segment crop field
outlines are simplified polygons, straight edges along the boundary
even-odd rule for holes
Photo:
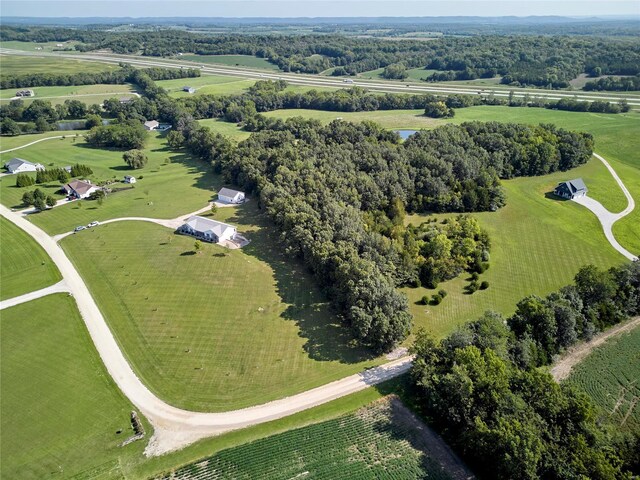
[[[99,72],[118,69],[117,65],[96,62],[92,62],[49,56],[43,56],[27,55],[23,56],[5,55],[0,55],[0,68],[3,75],[14,75],[38,73],[49,73],[54,72],[58,74],[89,73]]]
[[[61,275],[51,260],[40,246],[28,235],[3,217],[0,217],[0,276],[2,280],[0,288],[0,300],[11,298],[55,284],[61,279]]]
[[[277,66],[269,62],[265,59],[248,55],[184,55],[176,58],[201,64],[217,64],[229,66],[235,66],[255,68],[270,70],[280,70]]]
[[[61,244],[83,276],[133,367],[147,386],[171,404],[198,411],[219,411],[245,407],[297,393],[359,371],[383,360],[370,358],[369,354],[352,346],[346,331],[330,311],[326,301],[302,265],[286,257],[280,250],[277,232],[269,229],[252,200],[240,207],[221,208],[214,218],[234,224],[252,241],[241,250],[228,250],[218,245],[204,244],[202,253],[195,254],[193,237],[177,235],[171,230],[155,224],[128,221],[103,225],[65,238]]]
[[[609,340],[603,345],[597,348],[584,360],[574,368],[567,382],[577,386],[582,389],[601,407],[602,413],[606,417],[620,429],[634,432],[640,435],[640,327],[632,331]]]
[[[116,182],[112,187],[125,189],[110,194],[101,205],[94,201],[77,201],[29,216],[30,220],[52,235],[72,230],[76,225],[85,225],[94,220],[100,221],[121,216],[144,216],[156,218],[171,218],[197,210],[205,206],[220,185],[220,179],[209,171],[204,163],[186,154],[167,150],[164,134],[151,134],[145,150],[149,160],[144,168],[133,171],[139,182],[132,186],[121,183],[123,176],[133,172],[122,160],[122,151],[92,148],[85,143],[82,137],[69,136],[65,138],[46,141],[0,156],[0,162],[3,163],[15,156],[34,162],[61,167],[78,163],[87,165],[94,171],[90,178],[94,183],[108,180]],[[24,192],[36,187],[17,188],[14,176],[0,177],[0,201],[8,207],[18,207]],[[53,182],[40,187],[57,198],[64,198],[58,191],[61,183]]]
[[[40,47],[42,52],[52,52],[55,50],[60,50],[68,48],[73,48],[78,42],[74,41],[58,42],[53,41],[51,42],[34,42],[12,41],[0,41],[0,47],[8,49],[32,52],[38,52],[35,47]],[[62,43],[63,47],[58,47],[58,43]],[[73,52],[65,52],[69,54]]]
[[[116,388],[95,351],[72,297],[65,294],[56,294],[13,307],[2,311],[0,345],[0,384],[2,391],[0,402],[2,435],[0,439],[1,477],[15,479],[71,478],[121,478],[120,461],[142,457],[143,441],[135,442],[125,447],[118,447],[121,442],[132,435],[130,419],[131,406]]]
[[[130,85],[108,85],[101,84],[97,85],[73,86],[34,87],[35,97],[21,98],[26,106],[36,99],[46,100],[54,104],[61,104],[66,100],[75,99],[87,104],[101,103],[105,100],[112,97],[133,97],[134,88]],[[0,91],[0,104],[6,103],[15,98],[16,89],[5,89]]]
[[[311,480],[346,478],[353,479],[428,479],[443,480],[452,478],[438,462],[430,455],[433,443],[425,439],[421,425],[417,429],[416,421],[399,402],[385,398],[346,416],[276,435],[224,451],[191,465],[180,468],[162,478],[169,480],[238,480],[259,478],[265,480],[304,478]],[[464,471],[464,467],[456,464],[456,472]]]

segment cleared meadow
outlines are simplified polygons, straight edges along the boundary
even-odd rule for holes
[[[90,62],[79,60],[50,56],[42,56],[30,55],[26,56],[14,55],[0,55],[0,67],[2,71],[2,75],[15,75],[41,73],[49,74],[53,72],[57,74],[92,73],[119,69],[118,65],[96,62]]]
[[[280,70],[277,66],[269,62],[265,59],[249,55],[183,55],[175,58],[182,60],[190,61],[195,63],[208,64],[217,64],[231,66],[236,66],[262,69],[269,70]]]

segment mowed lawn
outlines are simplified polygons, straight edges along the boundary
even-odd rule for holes
[[[609,340],[603,345],[597,348],[585,359],[574,368],[567,382],[577,386],[586,392],[601,409],[601,413],[619,429],[640,434],[640,406],[637,401],[640,396],[640,386],[637,382],[640,378],[640,327]]]
[[[0,276],[1,280],[0,287],[0,300],[11,298],[52,285],[60,280],[61,276],[55,265],[41,247],[28,235],[4,217],[0,217]]]
[[[106,371],[95,350],[72,298],[65,294],[56,294],[3,310],[0,322],[0,384],[2,392],[0,399],[1,422],[0,453],[2,459],[0,470],[2,478],[11,479],[77,478],[121,479],[120,461],[130,458],[141,458],[146,439],[121,448],[119,444],[133,434],[130,422],[131,405],[119,392]]]
[[[228,250],[218,245],[204,244],[202,253],[195,254],[193,237],[174,235],[173,230],[145,222],[121,222],[104,225],[65,238],[61,244],[83,276],[127,357],[145,384],[164,400],[179,407],[201,411],[220,411],[246,407],[300,392],[359,371],[380,361],[351,346],[347,331],[330,311],[325,299],[303,267],[282,253],[278,235],[259,213],[253,200],[238,208],[221,208],[215,218],[235,224],[252,242],[242,250]]]
[[[91,62],[60,57],[50,56],[24,55],[0,55],[0,68],[3,75],[14,75],[44,73],[68,74],[83,73],[92,73],[119,69],[118,65],[97,62],[93,61]]]
[[[249,55],[182,55],[184,56],[176,57],[177,59],[189,61],[202,64],[218,64],[228,66],[236,66],[254,68],[259,68],[269,70],[280,70],[276,65],[269,62],[265,59]]]
[[[216,190],[221,184],[221,180],[211,172],[205,163],[186,154],[169,151],[166,147],[165,135],[152,133],[146,145],[145,152],[150,160],[143,169],[131,170],[122,159],[122,151],[89,147],[82,137],[71,136],[64,139],[49,140],[0,156],[0,162],[4,163],[15,156],[34,162],[61,167],[78,163],[87,165],[94,171],[90,178],[95,184],[108,180],[117,182],[110,187],[127,189],[109,194],[101,206],[95,201],[84,200],[73,202],[27,217],[50,234],[57,234],[72,230],[75,226],[122,216],[143,216],[157,218],[173,218],[202,208],[212,199]],[[0,201],[7,206],[19,208],[23,193],[39,186],[21,188],[15,187],[15,176],[5,176],[0,179]],[[63,199],[59,191],[61,184],[56,181],[41,187],[48,193]],[[126,174],[133,174],[139,181],[132,187],[120,182]]]
[[[131,84],[123,85],[99,84],[98,85],[70,86],[34,87],[35,97],[22,98],[25,105],[29,105],[33,100],[38,99],[46,100],[53,104],[60,104],[67,100],[75,99],[87,104],[99,104],[109,98],[115,97],[119,98],[124,97],[132,98],[135,90]],[[0,90],[0,103],[7,104],[14,98],[17,88]]]

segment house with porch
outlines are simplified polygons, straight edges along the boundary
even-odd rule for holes
[[[66,194],[70,198],[74,198],[81,199],[89,197],[93,193],[101,188],[93,184],[88,181],[84,180],[74,180],[66,184],[62,188]]]
[[[554,194],[558,196],[563,198],[570,199],[581,197],[587,194],[588,190],[582,178],[577,178],[577,179],[561,182],[557,186],[554,190]]]
[[[198,239],[212,243],[221,243],[228,240],[233,240],[237,233],[236,228],[231,225],[207,218],[199,216],[191,216],[186,222],[177,229],[178,233],[190,235]]]
[[[29,162],[29,161],[16,157],[5,163],[4,167],[12,174],[28,172],[33,172],[46,169],[42,164]]]

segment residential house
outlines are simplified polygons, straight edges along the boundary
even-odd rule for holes
[[[93,193],[101,188],[91,183],[87,180],[74,180],[64,185],[62,188],[66,193],[68,197],[74,198],[81,199],[89,197]]]
[[[131,97],[120,97],[119,99],[119,103],[122,104],[127,104],[132,102],[133,100],[133,98]]]
[[[145,129],[149,131],[152,131],[157,129],[159,125],[159,122],[155,120],[150,120],[152,121],[146,121],[144,124]]]
[[[216,243],[220,243],[227,240],[233,240],[237,233],[236,228],[230,225],[200,216],[192,216],[182,225],[176,230],[180,233],[190,235],[207,242]]]
[[[124,178],[124,183],[131,184],[137,183],[136,182],[136,178],[132,176],[128,175],[125,175]]]
[[[218,193],[218,200],[222,202],[235,204],[239,204],[245,201],[245,192],[238,191],[224,187]]]
[[[581,197],[587,194],[588,190],[582,178],[578,178],[570,181],[560,182],[554,190],[554,194],[560,197],[568,199],[572,199],[577,197]]]
[[[182,90],[185,92],[192,94],[195,93],[196,89],[193,87],[188,86],[184,86]]]
[[[30,97],[35,96],[35,94],[33,90],[29,89],[24,89],[16,92],[15,96],[18,97]]]
[[[37,163],[33,163],[20,158],[12,158],[9,162],[5,163],[4,167],[11,173],[35,172],[36,171],[43,170],[46,168],[41,164]]]

